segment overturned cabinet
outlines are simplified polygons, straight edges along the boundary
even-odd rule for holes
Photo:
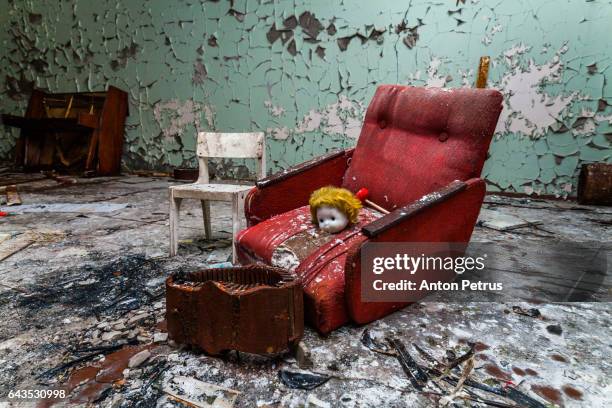
[[[33,91],[25,115],[21,116],[2,114],[2,124],[22,129],[16,147],[16,163],[27,171],[48,170],[52,169],[61,172],[106,176],[119,174],[123,147],[125,122],[128,112],[128,100],[127,93],[111,85],[106,92],[52,93],[48,93],[38,90]]]

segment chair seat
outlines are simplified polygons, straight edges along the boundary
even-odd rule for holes
[[[344,299],[344,266],[347,250],[354,244],[365,239],[361,232],[361,227],[379,218],[381,214],[368,208],[361,208],[357,223],[336,234],[331,234],[320,231],[312,224],[309,206],[304,206],[271,218],[241,232],[236,239],[236,247],[241,263],[259,262],[292,270],[300,279],[304,288],[306,319],[322,333],[326,333],[348,322]]]
[[[170,187],[173,196],[177,198],[193,198],[217,201],[231,201],[233,196],[238,193],[242,193],[246,194],[253,187],[248,185],[212,183],[200,184],[202,183],[195,183],[191,184],[185,184]]]

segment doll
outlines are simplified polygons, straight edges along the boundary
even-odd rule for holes
[[[311,195],[309,201],[310,209],[313,223],[322,230],[331,233],[337,233],[343,230],[350,224],[356,223],[358,219],[359,210],[362,206],[361,202],[353,193],[346,189],[331,186],[327,186],[314,191]]]

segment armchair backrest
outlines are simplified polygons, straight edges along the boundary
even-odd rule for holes
[[[205,184],[209,182],[208,166],[208,158],[252,158],[257,159],[257,165],[256,176],[263,179],[266,175],[266,167],[265,136],[263,132],[237,133],[199,132],[197,138],[197,148],[196,153],[199,163],[199,177],[197,183],[203,183]]]
[[[502,96],[497,90],[464,88],[458,89],[429,88],[389,85],[383,85],[378,88],[368,108],[361,133],[349,167],[343,179],[343,187],[355,192],[365,186],[369,191],[369,199],[390,210],[408,204],[457,180],[465,181],[480,175],[502,106]]]

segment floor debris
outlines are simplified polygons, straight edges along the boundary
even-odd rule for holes
[[[23,205],[18,208],[11,208],[11,209],[0,207],[0,210],[10,211],[14,214],[33,213],[81,213],[85,214],[90,213],[108,213],[124,209],[130,204],[104,203],[84,203],[80,204],[76,203],[53,203],[51,204],[33,204]]]
[[[145,349],[131,357],[128,362],[128,368],[136,368],[138,367],[150,357],[151,355],[150,351]]]
[[[398,339],[390,338],[392,339],[388,339],[389,344],[394,348],[397,354],[396,356],[405,373],[409,378],[411,383],[416,390],[422,390],[424,383],[428,382],[428,378],[424,371],[418,366],[416,362],[408,352],[404,344]]]
[[[0,262],[6,259],[16,253],[26,248],[35,242],[35,238],[31,234],[25,233],[17,236],[11,239],[10,235],[6,234],[2,240],[0,240]]]
[[[5,193],[6,191],[6,205],[10,207],[11,206],[21,205],[22,203],[21,198],[18,192],[17,187],[16,185],[9,185],[11,186],[6,186]]]
[[[518,306],[512,306],[512,311],[517,314],[535,318],[537,318],[541,317],[541,315],[540,311],[536,308],[523,309],[522,307]]]
[[[323,338],[309,328],[303,334],[313,366],[303,373],[291,352],[272,358],[242,353],[211,357],[196,349],[183,348],[165,339],[166,309],[163,285],[167,276],[178,271],[193,272],[227,260],[231,253],[230,241],[231,209],[227,203],[212,203],[214,240],[203,239],[201,210],[197,201],[185,203],[180,235],[192,242],[181,247],[177,258],[168,258],[167,191],[169,179],[128,177],[99,180],[78,178],[76,184],[62,184],[47,178],[35,182],[48,184],[44,189],[29,190],[33,183],[18,184],[23,203],[126,204],[120,211],[81,214],[54,212],[13,214],[0,220],[0,234],[9,235],[0,248],[26,234],[36,241],[0,262],[0,314],[11,318],[0,319],[0,389],[22,389],[32,385],[72,389],[70,399],[85,404],[108,407],[182,406],[202,401],[184,402],[203,393],[182,392],[175,379],[183,377],[228,390],[222,394],[236,407],[343,405],[347,407],[432,406],[456,389],[471,357],[475,363],[454,401],[457,406],[534,407],[562,405],[568,408],[610,406],[610,397],[605,385],[609,378],[608,361],[600,357],[609,352],[609,322],[612,316],[609,304],[593,302],[549,303],[527,301],[450,303],[447,299],[432,296],[364,327],[348,325]],[[517,257],[524,252],[534,253],[535,242],[603,242],[609,239],[609,225],[601,223],[612,216],[610,208],[583,206],[571,202],[487,196],[485,206],[527,220],[546,220],[546,234],[531,225],[504,231],[477,226],[472,240],[503,246],[511,243]],[[397,351],[384,340],[388,337],[399,340],[428,379],[420,392],[413,386],[397,359]],[[311,390],[287,386],[278,371],[314,375],[320,384]],[[137,367],[128,368],[130,358],[147,348],[152,355]],[[548,331],[550,325],[560,325],[561,336]]]
[[[478,221],[479,225],[496,230],[503,231],[507,231],[520,228],[542,224],[542,221],[538,220],[526,220],[513,215],[494,210],[482,209],[479,216]]]
[[[207,407],[216,408],[230,408],[234,406],[236,399],[240,394],[240,392],[213,384],[204,382],[196,379],[182,376],[175,376],[169,383],[164,386],[163,391],[173,399],[186,405],[205,408]]]
[[[285,370],[279,370],[278,376],[286,386],[290,388],[311,390],[327,382],[331,377],[324,375],[305,372],[301,372]]]

